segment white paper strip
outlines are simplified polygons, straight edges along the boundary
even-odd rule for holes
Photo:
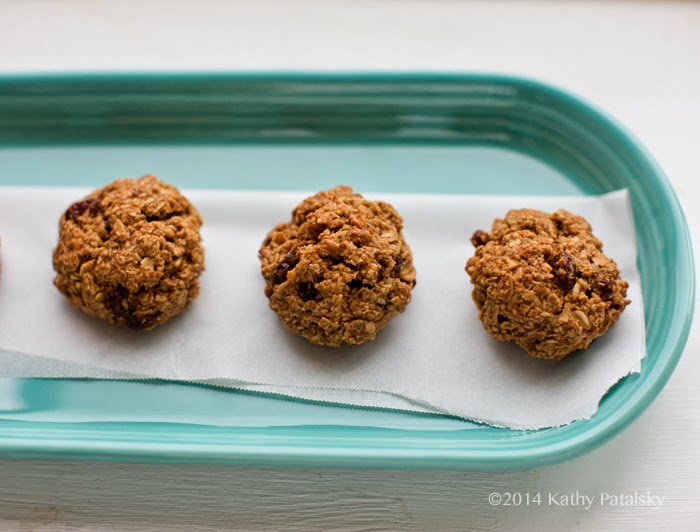
[[[405,219],[405,237],[413,250],[418,279],[408,311],[394,318],[375,340],[363,346],[333,349],[314,346],[286,331],[268,306],[256,253],[270,227],[289,219],[292,208],[308,194],[198,190],[184,191],[206,220],[203,230],[207,269],[202,278],[202,294],[185,313],[150,333],[135,332],[91,319],[71,307],[52,285],[51,252],[56,243],[58,219],[66,207],[89,192],[84,189],[0,187],[0,226],[2,270],[0,284],[0,376],[87,377],[109,378],[133,376],[192,381],[208,381],[317,400],[451,414],[510,428],[536,428],[561,425],[593,415],[604,392],[628,373],[638,371],[645,352],[643,310],[632,218],[625,190],[598,197],[398,195],[366,195],[391,202]],[[495,341],[484,331],[471,298],[471,286],[463,266],[474,251],[468,239],[476,228],[489,229],[494,218],[503,216],[508,209],[523,207],[552,211],[562,207],[586,217],[631,286],[627,297],[633,301],[613,329],[586,350],[557,363],[531,358],[515,345]]]

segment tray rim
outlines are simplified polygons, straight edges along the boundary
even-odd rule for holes
[[[557,463],[588,452],[606,441],[632,423],[652,402],[669,379],[679,360],[687,341],[693,317],[695,296],[695,274],[689,229],[677,197],[664,173],[645,148],[628,130],[594,106],[577,96],[550,84],[524,77],[489,73],[338,71],[323,72],[279,71],[224,72],[220,71],[147,71],[103,72],[64,72],[0,74],[0,88],[13,83],[36,83],[61,81],[65,83],[170,81],[174,83],[207,81],[308,82],[337,83],[341,82],[394,83],[398,88],[403,83],[492,83],[515,86],[550,94],[582,112],[612,135],[653,172],[655,189],[666,202],[674,226],[680,231],[676,251],[686,259],[680,266],[686,274],[688,298],[678,302],[678,314],[686,316],[684,322],[675,328],[670,349],[665,345],[659,356],[664,355],[664,364],[653,371],[618,411],[572,437],[565,437],[545,445],[510,454],[510,461],[503,456],[480,456],[471,449],[465,454],[454,448],[449,455],[432,456],[428,448],[404,453],[399,456],[391,449],[369,455],[366,448],[356,455],[348,447],[334,454],[323,446],[289,447],[273,447],[252,449],[244,445],[235,446],[229,441],[220,446],[213,445],[206,447],[172,443],[154,449],[144,448],[144,442],[131,443],[99,440],[89,445],[84,441],[64,437],[65,430],[43,429],[43,438],[28,437],[33,431],[22,423],[37,425],[42,423],[20,422],[15,426],[3,424],[4,432],[0,437],[0,455],[22,457],[100,458],[126,460],[246,463],[292,465],[459,468],[480,469],[530,467]],[[83,444],[83,450],[76,449],[75,444]],[[560,431],[561,427],[547,430]]]

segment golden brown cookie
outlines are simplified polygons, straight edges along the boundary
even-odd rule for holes
[[[291,221],[277,225],[268,235],[259,252],[266,284],[265,291],[272,309],[276,311],[285,326],[290,330],[305,337],[313,343],[336,347],[342,344],[360,344],[373,339],[392,317],[404,310],[410,301],[416,275],[410,250],[402,235],[402,219],[391,205],[380,201],[368,201],[348,187],[341,186],[304,199],[293,211]]]
[[[199,232],[202,221],[196,209],[176,188],[149,175],[136,179],[119,179],[70,206],[60,219],[58,244],[53,253],[53,265],[57,274],[54,283],[72,304],[91,316],[135,329],[149,330],[182,312],[199,293],[198,279],[204,268],[204,253]]]
[[[620,278],[616,263],[603,254],[601,242],[593,234],[586,219],[563,210],[550,214],[530,209],[510,210],[504,219],[495,220],[490,233],[476,231],[470,240],[477,250],[467,263],[466,270],[474,287],[472,294],[485,329],[497,340],[514,341],[531,355],[542,358],[559,360],[574,351],[586,348],[596,338],[604,334],[618,319],[629,301],[625,299],[628,283]]]

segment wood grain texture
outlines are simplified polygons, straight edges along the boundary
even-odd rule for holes
[[[582,95],[626,124],[654,154],[679,194],[695,239],[700,232],[697,140],[700,136],[699,4],[690,2],[480,2],[380,1],[220,2],[174,3],[163,0],[117,1],[66,0],[59,2],[0,2],[0,72],[53,70],[186,69],[308,69],[500,71],[543,79]],[[0,461],[0,531],[93,530],[497,530],[697,530],[700,519],[700,399],[696,378],[700,373],[700,331],[695,327],[677,371],[657,400],[633,426],[595,452],[571,462],[546,469],[499,472],[452,472],[215,467],[83,462]],[[548,505],[548,494],[577,492],[588,495],[646,492],[665,498],[661,507],[561,506]],[[543,495],[543,505],[491,506],[486,499],[491,492]]]

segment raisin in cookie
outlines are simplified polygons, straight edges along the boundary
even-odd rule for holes
[[[136,179],[119,179],[70,206],[63,215],[59,224],[59,240],[53,254],[53,264],[57,275],[53,283],[72,304],[91,316],[135,329],[149,330],[182,312],[199,293],[198,279],[204,268],[204,253],[199,232],[202,221],[196,209],[176,188],[149,175]]]
[[[272,309],[276,311],[284,325],[290,330],[305,337],[313,343],[336,347],[342,344],[360,344],[373,339],[392,317],[404,310],[410,301],[416,275],[410,250],[402,235],[402,219],[391,205],[380,201],[368,201],[348,187],[342,186],[316,194],[303,201],[293,210],[291,222],[277,225],[268,235],[259,252],[266,286],[265,291]]]
[[[474,287],[472,295],[485,329],[498,340],[514,341],[531,355],[542,358],[559,360],[574,351],[586,348],[596,338],[604,334],[618,319],[629,301],[625,299],[628,283],[620,278],[616,263],[603,254],[601,242],[592,234],[590,224],[583,218],[561,209],[551,215],[536,210],[523,209],[509,211],[504,219],[496,219],[490,233],[476,231],[471,240],[476,249],[473,257],[468,260],[466,270]]]

